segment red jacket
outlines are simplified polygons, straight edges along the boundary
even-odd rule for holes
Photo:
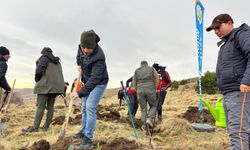
[[[127,94],[131,94],[135,96],[137,96],[137,93],[134,91],[130,89],[132,88],[128,88],[127,90]]]
[[[162,74],[159,74],[160,77],[159,82],[157,86],[157,92],[158,92],[163,88],[165,88],[167,91],[167,87],[168,88],[171,86],[172,82],[170,77],[167,71],[165,71],[165,75],[166,75],[164,79],[162,76]]]

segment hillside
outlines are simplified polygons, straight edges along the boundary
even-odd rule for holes
[[[118,89],[111,89],[107,90],[98,108],[97,115],[97,125],[94,137],[95,141],[95,149],[142,149],[177,150],[204,150],[202,149],[215,150],[228,149],[229,145],[229,139],[225,128],[216,128],[216,131],[211,133],[203,132],[198,132],[191,128],[191,123],[200,121],[199,117],[197,118],[196,112],[193,111],[189,118],[185,116],[189,111],[187,110],[198,107],[199,101],[198,95],[195,91],[195,81],[191,80],[187,84],[180,86],[178,90],[168,92],[163,108],[163,124],[156,126],[152,139],[152,145],[149,144],[149,136],[140,130],[140,120],[140,108],[138,109],[135,120],[135,125],[137,129],[138,137],[138,141],[136,142],[131,124],[128,118],[126,105],[123,105],[119,111],[118,108],[118,102],[116,94]],[[76,108],[66,132],[66,138],[62,141],[58,140],[58,134],[60,133],[61,125],[60,118],[64,117],[67,110],[63,104],[63,100],[59,97],[55,105],[54,123],[47,132],[28,133],[22,133],[21,129],[33,124],[35,109],[35,98],[30,101],[17,104],[11,104],[8,113],[1,113],[2,124],[4,124],[6,128],[0,127],[2,129],[0,137],[0,149],[12,150],[21,149],[34,149],[34,142],[37,142],[36,146],[42,143],[49,142],[51,149],[58,149],[58,143],[60,143],[60,149],[67,149],[67,144],[72,143],[75,147],[82,141],[76,141],[72,140],[72,136],[79,131],[80,127],[81,127],[79,118],[80,112],[80,105]],[[221,95],[208,95],[204,94],[203,97],[214,104],[216,99]],[[211,119],[206,119],[207,123],[214,126],[214,121]],[[26,94],[23,93],[27,97],[33,97],[26,89]],[[204,117],[211,118],[211,116],[208,112]],[[46,140],[45,142],[40,140]],[[42,125],[44,121],[40,124]]]

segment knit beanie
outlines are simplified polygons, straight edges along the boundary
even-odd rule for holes
[[[0,53],[2,56],[7,55],[11,54],[10,53],[9,50],[5,47],[1,46],[0,49]]]
[[[47,47],[44,47],[41,52],[41,54],[43,54],[44,55],[48,53],[52,53],[52,52],[51,48]]]
[[[93,49],[95,48],[97,44],[100,40],[99,36],[93,31],[95,30],[91,30],[87,31],[84,31],[81,35],[80,41],[80,45],[85,48],[89,48]]]

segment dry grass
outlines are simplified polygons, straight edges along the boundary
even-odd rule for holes
[[[191,128],[191,124],[184,119],[177,116],[185,112],[189,106],[198,106],[199,102],[199,96],[195,93],[193,84],[189,84],[180,87],[179,91],[170,91],[168,92],[164,106],[163,115],[163,125],[155,127],[158,132],[153,135],[153,145],[155,149],[174,150],[215,150],[228,149],[229,143],[229,139],[225,129],[217,128],[215,133],[197,132]],[[56,142],[61,126],[57,125],[50,128],[48,132],[40,132],[28,134],[22,134],[21,129],[33,124],[35,109],[35,102],[19,106],[13,104],[10,106],[9,113],[1,114],[1,117],[8,117],[12,120],[6,123],[8,131],[7,136],[0,135],[0,149],[15,150],[24,147],[29,147],[35,142],[41,139],[45,139],[52,144]],[[94,137],[95,140],[106,141],[111,141],[119,137],[123,137],[129,140],[133,140],[135,139],[131,125],[118,122],[120,121],[107,121],[97,120],[97,125]],[[118,91],[109,91],[109,97],[105,96],[101,101],[101,105],[106,106],[112,105],[117,106],[118,101],[117,98],[110,93],[115,93]],[[139,138],[138,143],[148,145],[149,141],[149,137],[144,134],[141,130],[137,130]],[[71,136],[80,130],[80,125],[72,126],[70,125],[67,130],[66,136]],[[65,115],[66,109],[56,109],[54,117]],[[212,100],[217,99],[218,95],[204,95],[204,99]],[[119,111],[122,117],[127,117],[127,109]],[[63,100],[56,100],[56,106],[63,105]],[[140,107],[137,113],[136,118],[140,118]]]

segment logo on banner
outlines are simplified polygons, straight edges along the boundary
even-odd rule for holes
[[[203,20],[202,15],[202,10],[200,6],[201,5],[197,5],[197,13],[196,11],[197,15],[197,17],[200,25],[202,22],[202,18]]]

